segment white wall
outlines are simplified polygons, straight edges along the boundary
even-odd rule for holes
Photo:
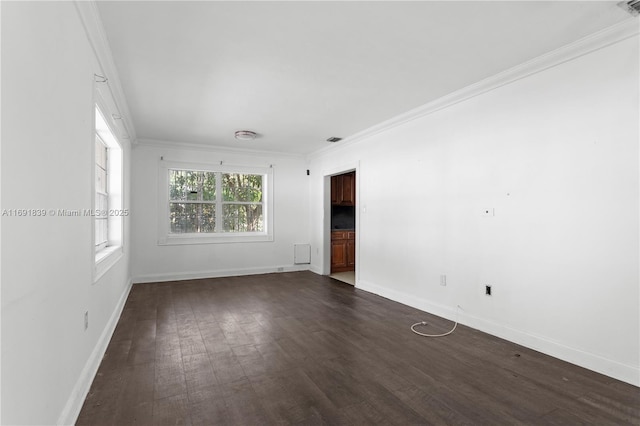
[[[73,422],[90,384],[122,302],[130,287],[128,231],[125,237],[125,256],[97,282],[93,284],[92,271],[94,262],[91,217],[2,217],[2,424],[54,424],[58,422]],[[90,209],[94,182],[92,171],[94,73],[101,73],[74,4],[70,2],[2,2],[2,13],[2,209]],[[129,166],[130,150],[125,140],[125,195],[129,192]],[[84,331],[84,311],[89,311],[89,329]]]
[[[274,272],[280,267],[285,271],[308,269],[308,265],[294,265],[294,244],[305,244],[309,242],[308,186],[307,165],[301,156],[265,155],[203,149],[178,149],[169,147],[139,144],[133,150],[132,204],[133,220],[133,272],[134,282],[146,282]],[[274,167],[274,242],[198,244],[194,245],[158,245],[158,172],[160,156],[167,161],[176,161],[219,164],[221,160],[227,165]]]
[[[461,322],[639,386],[640,345],[639,276],[639,173],[638,40],[636,36],[438,111],[335,150],[312,156],[311,206],[312,246],[321,248],[313,260],[313,270],[321,271],[328,260],[323,254],[324,232],[322,224],[323,174],[341,164],[358,164],[358,287],[454,319],[456,304],[462,305]],[[487,218],[480,215],[484,208],[495,208],[495,217]],[[492,284],[494,296],[484,296],[484,284]],[[447,287],[439,286],[439,274],[447,274]]]

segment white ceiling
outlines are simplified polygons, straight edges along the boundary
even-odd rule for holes
[[[145,1],[139,2],[100,2],[98,6],[139,139],[306,154],[328,145],[328,136],[347,137],[466,86],[562,46],[630,17],[613,2],[538,2],[481,1],[463,2],[438,1],[384,2],[268,2]],[[261,136],[253,142],[239,142],[233,136],[236,130],[253,130]]]

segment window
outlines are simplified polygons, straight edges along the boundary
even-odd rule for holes
[[[161,225],[159,244],[178,244],[253,241],[272,241],[269,188],[271,183],[272,168],[215,168],[205,165],[188,165],[177,163],[168,163],[161,161],[160,197],[163,216],[160,221]]]
[[[104,213],[108,211],[107,166],[108,147],[96,132],[95,143],[95,211],[95,242],[96,250],[99,251],[106,247],[108,242],[108,216]]]
[[[94,224],[94,241],[96,270],[95,279],[99,278],[119,257],[122,252],[123,232],[123,217],[127,213],[123,208],[122,185],[123,181],[122,176],[123,168],[122,149],[100,107],[95,105],[94,166],[95,184],[92,215]]]

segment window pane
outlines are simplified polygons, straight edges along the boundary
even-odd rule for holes
[[[260,204],[223,204],[224,226],[224,232],[260,232],[264,231],[262,205]]]
[[[169,170],[169,194],[171,200],[208,201],[214,201],[216,184],[214,172],[191,171],[181,170]]]
[[[186,199],[186,171],[170,170],[169,173],[169,182],[170,200],[182,200]]]
[[[193,232],[194,227],[195,215],[192,208],[194,204],[187,204],[171,203],[170,219],[171,225],[171,233],[188,233]]]
[[[100,166],[101,168],[106,169],[107,167],[107,147],[102,143],[100,139],[96,135],[95,146],[95,160],[96,164]]]
[[[232,173],[234,174],[223,174],[222,179],[223,201],[229,201],[254,202],[262,202],[262,186],[263,176],[259,175]]]
[[[104,193],[108,192],[107,191],[107,183],[106,170],[105,170],[101,168],[96,165],[96,178],[95,187],[96,191]]]
[[[107,195],[100,193],[96,193],[95,202],[95,212],[96,218],[107,218],[108,200]]]
[[[96,219],[95,224],[95,245],[98,246],[107,243],[107,218],[99,218],[101,219]]]
[[[212,172],[202,172],[203,176],[202,181],[202,201],[215,201],[216,193],[215,195],[216,185],[216,174]]]
[[[170,203],[170,233],[210,233],[215,231],[215,206],[211,204],[179,203]]]

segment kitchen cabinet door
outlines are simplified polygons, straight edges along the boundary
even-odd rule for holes
[[[331,205],[339,205],[342,197],[342,176],[331,176]]]
[[[342,176],[342,196],[340,202],[341,205],[355,206],[355,172],[351,172],[353,173],[346,174]]]
[[[344,174],[331,177],[331,201],[332,205],[355,206],[355,172]]]
[[[338,240],[331,242],[331,271],[336,272],[340,269],[344,270],[347,266],[347,240]]]

